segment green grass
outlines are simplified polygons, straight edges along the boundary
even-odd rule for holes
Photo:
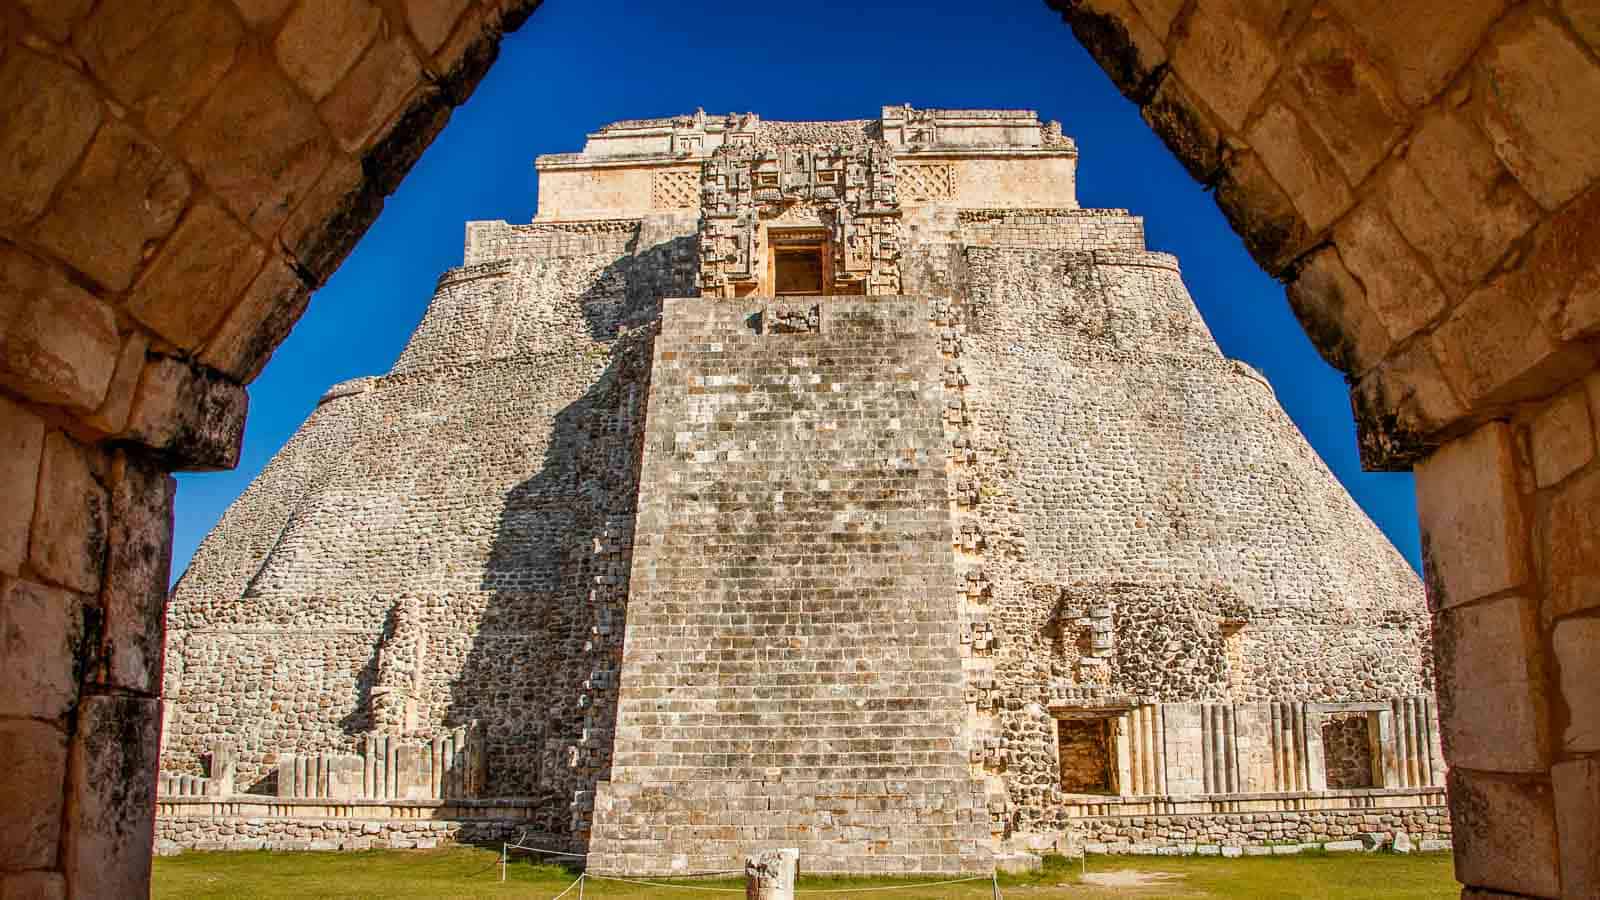
[[[273,852],[190,853],[154,861],[153,896],[159,900],[243,898],[551,898],[574,882],[577,873],[560,866],[512,862],[506,883],[500,883],[497,851],[458,847],[429,851],[374,851],[347,853]],[[1054,856],[1042,872],[999,879],[1005,898],[1243,898],[1386,898],[1390,900],[1443,900],[1459,896],[1449,854],[1309,855],[1294,857],[1247,858],[1091,857],[1085,866],[1091,877],[1135,873],[1151,882],[1141,886],[1102,886],[1079,882],[1080,864]],[[849,890],[915,883],[931,879],[856,879],[802,878],[798,890],[835,890],[828,900],[930,900],[991,898],[989,881],[875,892]],[[730,900],[742,893],[743,879],[701,881],[679,887],[652,887],[590,878],[584,885],[584,897],[667,897],[688,900]]]

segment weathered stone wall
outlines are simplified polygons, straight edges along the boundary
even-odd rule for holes
[[[1332,789],[1373,787],[1373,766],[1372,739],[1368,727],[1367,714],[1357,713],[1331,714],[1322,725],[1322,739],[1328,787]]]
[[[1078,820],[1087,853],[1181,854],[1240,855],[1240,847],[1254,855],[1291,851],[1291,845],[1341,844],[1366,837],[1374,846],[1392,842],[1397,833],[1404,832],[1414,842],[1431,842],[1422,849],[1449,849],[1453,831],[1441,795],[1406,799],[1430,801],[1426,805],[1304,811],[1185,814],[1088,817]],[[1330,850],[1359,850],[1361,846],[1342,845]]]
[[[926,299],[803,297],[765,302],[669,299],[655,347],[613,772],[598,794],[590,867],[607,873],[729,869],[755,848],[797,846],[811,872],[956,872],[988,869],[981,787],[970,777],[962,744],[963,690],[945,474],[942,365]]]
[[[685,224],[668,218],[608,229],[606,246],[545,244],[522,256],[447,272],[415,338],[389,375],[336,388],[201,547],[171,599],[165,760],[169,768],[198,772],[199,756],[219,739],[237,743],[239,784],[269,791],[276,753],[351,752],[359,735],[379,724],[418,732],[478,720],[486,730],[490,796],[544,796],[545,829],[566,832],[572,794],[593,779],[594,763],[575,759],[574,748],[584,740],[594,662],[586,646],[603,620],[592,586],[612,566],[625,570],[637,475],[637,439],[648,376],[649,334],[662,294],[687,292]],[[380,694],[404,689],[413,717],[381,721]]]

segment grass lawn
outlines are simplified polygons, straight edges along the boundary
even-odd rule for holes
[[[552,898],[573,883],[577,874],[560,866],[513,862],[506,883],[499,882],[497,851],[458,847],[429,851],[375,851],[348,853],[197,852],[155,860],[152,896],[158,900],[201,898],[464,898],[489,897]],[[1090,857],[1085,878],[1076,862],[1052,857],[1041,874],[1000,877],[1001,892],[1008,898],[1297,898],[1393,898],[1397,900],[1453,900],[1459,896],[1449,853],[1404,856],[1359,854],[1253,858]],[[829,900],[928,900],[992,898],[989,881],[873,892],[848,890],[910,883],[923,880],[817,878],[802,878],[798,891],[829,889]],[[593,879],[584,884],[584,897],[660,897],[694,900],[728,900],[743,893],[743,880],[700,881],[681,887],[656,887]]]

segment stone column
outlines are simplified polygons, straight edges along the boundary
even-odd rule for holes
[[[798,868],[799,851],[796,847],[763,851],[746,857],[745,869],[747,882],[746,890],[747,900],[794,900],[794,884]]]

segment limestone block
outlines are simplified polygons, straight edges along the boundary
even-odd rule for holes
[[[318,285],[327,279],[348,254],[368,224],[382,210],[383,193],[367,180],[359,162],[339,155],[328,167],[301,205],[286,221],[279,238],[282,245]]]
[[[56,872],[34,871],[0,875],[0,900],[66,900],[65,880],[62,875]]]
[[[795,893],[794,884],[797,873],[800,851],[795,847],[765,851],[745,857],[745,871],[747,883],[746,894],[750,900],[793,900]]]
[[[1564,482],[1547,503],[1538,530],[1538,541],[1544,557],[1545,573],[1549,586],[1545,599],[1545,620],[1600,606],[1600,572],[1595,561],[1600,560],[1600,472],[1590,470]]]
[[[45,433],[43,422],[30,411],[6,397],[0,395],[0,494],[8,498],[0,506],[0,574],[16,574],[27,556],[30,528],[34,513],[37,484]]]
[[[1551,633],[1551,643],[1559,678],[1562,699],[1566,712],[1566,723],[1561,739],[1562,749],[1570,754],[1600,750],[1600,618],[1565,618],[1556,623]]]
[[[1538,314],[1540,310],[1533,304],[1542,298],[1525,294],[1526,281],[1515,273],[1498,276],[1464,299],[1434,333],[1444,371],[1461,396],[1471,405],[1520,401],[1548,395],[1592,369],[1594,360],[1587,347],[1559,341]]]
[[[55,867],[60,834],[67,760],[67,745],[64,733],[51,725],[30,720],[0,720],[0,758],[7,760],[7,776],[0,780],[0,871]]]
[[[109,550],[103,591],[105,680],[112,685],[152,695],[159,692],[162,666],[165,603],[170,571],[174,497],[177,483],[150,461],[121,450],[113,459],[111,473]]]
[[[1585,390],[1580,386],[1549,402],[1535,416],[1530,424],[1530,447],[1536,483],[1540,487],[1548,487],[1585,465],[1594,456],[1594,428],[1590,419],[1589,403]]]
[[[376,42],[336,90],[318,106],[318,112],[345,151],[352,154],[363,148],[380,127],[394,115],[401,103],[421,80],[422,67],[406,41],[395,37]]]
[[[146,360],[150,340],[144,332],[136,331],[123,338],[123,350],[118,354],[113,374],[104,399],[94,411],[83,416],[83,421],[90,426],[108,434],[120,433],[126,426],[135,391]]]
[[[1285,17],[1274,22],[1273,12],[1287,4],[1273,2],[1252,4],[1236,0],[1200,0],[1190,13],[1173,51],[1173,69],[1196,94],[1203,97],[1229,128],[1238,131],[1243,125],[1248,111],[1279,67],[1279,46],[1289,28]]]
[[[237,19],[221,4],[164,0],[155,4],[103,4],[73,34],[73,45],[99,80],[159,138],[169,133],[213,90],[235,60],[244,32]]]
[[[299,6],[283,24],[274,43],[274,51],[284,71],[315,101],[319,101],[330,92],[366,48],[383,23],[383,13],[366,0],[351,0],[333,5],[309,4]]]
[[[1557,851],[1557,837],[1551,786],[1543,782],[1516,781],[1454,767],[1447,778],[1457,879],[1466,885],[1509,891],[1522,895],[1553,897],[1560,896]]]
[[[1356,422],[1363,466],[1373,470],[1388,471],[1409,469],[1432,451],[1437,442],[1432,435],[1467,411],[1441,372],[1430,340],[1424,338],[1414,341],[1387,359],[1362,378],[1351,390],[1351,400]]]
[[[1403,159],[1390,170],[1379,191],[1392,219],[1409,242],[1432,261],[1434,271],[1456,295],[1475,285],[1504,255],[1511,242],[1525,234],[1539,219],[1540,208],[1512,178],[1476,127],[1458,112],[1451,110],[1427,116],[1412,137]]]
[[[1446,299],[1415,252],[1375,201],[1361,205],[1337,226],[1334,234],[1340,257],[1365,287],[1371,307],[1396,341],[1405,338],[1439,315],[1446,308]]]
[[[1562,897],[1575,900],[1600,896],[1600,760],[1586,759],[1559,763],[1551,768],[1551,776],[1556,808],[1555,812],[1560,845]]]
[[[1300,269],[1298,277],[1288,286],[1287,295],[1297,318],[1325,360],[1342,371],[1357,375],[1363,374],[1383,360],[1393,344],[1391,337],[1377,317],[1371,313],[1365,292],[1344,266],[1336,249],[1330,247],[1314,252]]]
[[[1136,12],[1130,0],[1084,0],[1074,12],[1071,23],[1075,36],[1096,58],[1120,90],[1137,101],[1142,100],[1151,75],[1168,61],[1162,35],[1150,29]]]
[[[405,4],[405,15],[412,32],[427,53],[434,53],[448,37],[456,23],[471,4],[471,0],[408,0]]]
[[[1547,694],[1537,612],[1534,602],[1522,597],[1508,596],[1485,602],[1442,610],[1436,617],[1434,641],[1439,665],[1438,697],[1444,753],[1449,765],[1503,772],[1543,772],[1548,763],[1551,742],[1548,730],[1549,698]]]
[[[1296,41],[1293,52],[1278,80],[1277,90],[1321,137],[1332,158],[1351,184],[1359,184],[1385,155],[1409,125],[1409,116],[1383,74],[1370,63],[1351,32],[1334,17],[1314,17]]]
[[[176,469],[224,469],[236,466],[249,399],[243,387],[208,369],[170,357],[161,357],[148,362],[136,393],[126,434],[168,458]]]
[[[1489,136],[1499,156],[1540,204],[1550,211],[1560,207],[1600,175],[1600,148],[1586,138],[1600,130],[1600,108],[1590,101],[1600,90],[1600,70],[1581,46],[1546,12],[1528,9],[1506,16],[1492,32],[1474,67],[1473,99],[1480,125]]]
[[[0,382],[28,399],[49,404],[61,404],[84,411],[96,408],[106,393],[120,345],[114,315],[110,307],[68,281],[64,275],[9,247],[0,249]]]
[[[251,58],[232,68],[209,100],[186,123],[176,137],[183,152],[228,207],[259,237],[269,240],[304,196],[331,159],[331,152],[313,107],[269,60]]]
[[[102,462],[92,450],[83,447],[61,432],[50,432],[44,440],[35,520],[30,539],[29,560],[36,570],[51,581],[87,593],[99,591],[105,554],[108,507],[106,490],[100,482]]]
[[[61,719],[78,699],[78,682],[75,670],[78,655],[83,652],[83,614],[81,598],[72,592],[15,578],[0,578],[0,687],[0,715]]]
[[[1240,235],[1252,257],[1270,273],[1279,273],[1313,242],[1314,237],[1306,227],[1293,203],[1271,176],[1259,157],[1253,153],[1239,153],[1230,157],[1215,186],[1215,200],[1230,224]]]
[[[264,267],[200,354],[200,361],[243,383],[251,382],[266,364],[305,309],[309,301],[310,289],[301,279],[300,275],[281,258],[275,255],[268,259]]]
[[[173,228],[190,195],[191,186],[185,167],[123,122],[113,119],[98,131],[76,173],[69,180],[35,230],[35,240],[112,291],[126,290],[143,261],[146,247],[166,236]]]
[[[149,884],[158,758],[159,701],[152,698],[98,695],[85,698],[79,708],[78,729],[72,745],[68,769],[68,799],[61,864],[74,897],[142,897]]]
[[[105,114],[92,86],[77,72],[58,61],[21,47],[12,47],[0,61],[0,98],[4,98],[7,113],[0,129],[0,227],[15,228],[38,217],[46,208],[54,191],[93,136]]]
[[[1418,109],[1444,88],[1453,74],[1467,61],[1480,42],[1486,29],[1498,18],[1505,6],[1503,0],[1462,4],[1453,0],[1408,0],[1405,15],[1395,15],[1395,8],[1385,0],[1333,0],[1331,5],[1357,35],[1370,56],[1390,75],[1400,100]]]
[[[1195,179],[1205,184],[1211,184],[1221,164],[1221,135],[1210,115],[1193,98],[1181,80],[1175,77],[1165,77],[1154,95],[1141,111],[1142,118],[1162,140]]]
[[[1272,175],[1285,190],[1311,231],[1318,232],[1332,223],[1352,204],[1353,196],[1330,152],[1319,137],[1292,108],[1279,101],[1272,101],[1245,135]]]
[[[158,334],[185,349],[197,348],[210,335],[261,267],[265,251],[236,220],[221,208],[203,200],[189,211],[154,262],[133,289],[128,301],[129,312]]]
[[[1515,458],[1510,427],[1502,423],[1491,423],[1441,447],[1416,469],[1419,517],[1421,521],[1424,561],[1430,588],[1430,604],[1440,610],[1522,584],[1530,577],[1527,529],[1517,486]],[[1465,485],[1477,486],[1471,491],[1461,489]]]

